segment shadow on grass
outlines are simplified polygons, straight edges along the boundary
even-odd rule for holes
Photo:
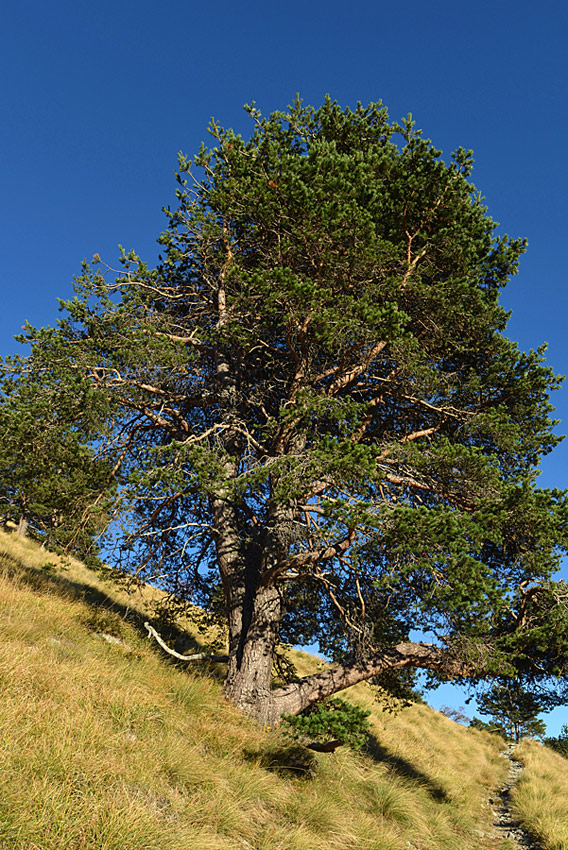
[[[272,742],[267,741],[265,745],[254,750],[245,750],[243,755],[246,760],[256,763],[263,768],[291,778],[312,779],[317,775],[318,760],[314,752],[298,743],[277,740]],[[378,763],[388,765],[391,771],[400,777],[412,781],[424,788],[435,801],[443,803],[450,801],[447,793],[429,777],[403,758],[392,754],[371,734],[364,752],[367,757]]]
[[[402,757],[390,753],[378,740],[375,736],[371,734],[365,749],[366,754],[371,757],[374,761],[388,765],[392,772],[396,773],[399,777],[410,779],[422,785],[429,794],[438,802],[449,802],[449,798],[445,790],[433,781],[429,776],[418,769],[411,763]]]
[[[266,746],[253,750],[244,749],[243,756],[245,760],[254,763],[267,770],[284,777],[306,780],[315,778],[318,764],[316,755],[308,749],[295,742],[276,741],[278,742],[267,742]]]
[[[143,636],[147,638],[144,622],[149,617],[131,607],[117,601],[103,591],[90,585],[79,582],[58,573],[47,562],[44,567],[36,568],[28,567],[9,553],[0,553],[0,572],[15,578],[34,590],[58,594],[61,598],[82,601],[92,610],[85,622],[86,627],[98,632],[103,631],[113,632],[120,620],[128,622]],[[279,742],[256,751],[245,752],[244,757],[267,769],[283,775],[309,779],[315,776],[317,760],[313,753],[300,745],[292,743]],[[435,800],[442,802],[449,801],[446,792],[412,764],[401,757],[391,753],[371,734],[365,751],[367,755],[375,761],[389,766],[397,775],[420,783]],[[154,621],[164,639],[179,652],[185,653],[207,649],[205,645],[170,623]],[[184,663],[173,658],[152,643],[154,650],[163,661],[183,669],[199,670],[220,681],[224,678],[223,665],[206,662],[196,662]]]
[[[144,638],[148,639],[148,634],[144,626],[144,622],[152,619],[150,615],[142,613],[135,608],[120,602],[96,587],[74,580],[59,573],[49,562],[49,552],[46,552],[46,564],[42,567],[29,567],[9,553],[0,552],[0,572],[9,577],[21,582],[31,589],[44,593],[55,594],[64,599],[83,602],[90,610],[89,616],[83,620],[87,628],[94,632],[108,632],[120,638],[120,621],[129,622]],[[194,652],[208,651],[206,644],[193,637],[170,622],[154,618],[153,623],[157,628],[165,641],[177,651],[183,654]],[[219,680],[224,678],[223,665],[204,661],[183,662],[174,658],[163,651],[153,640],[151,645],[162,660],[181,669],[199,670]]]

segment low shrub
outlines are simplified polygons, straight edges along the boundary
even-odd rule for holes
[[[341,744],[347,744],[356,749],[362,748],[367,741],[370,730],[369,723],[367,719],[371,712],[339,698],[332,698],[315,705],[298,715],[283,715],[284,729],[296,740],[302,740],[311,739],[311,743],[323,745],[314,749],[325,749],[326,743],[332,749]]]

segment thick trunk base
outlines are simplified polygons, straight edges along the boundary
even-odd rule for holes
[[[281,614],[281,600],[275,587],[258,588],[248,611],[246,604],[233,611],[229,618],[230,628],[230,659],[224,686],[225,695],[231,702],[264,726],[272,725],[271,704],[271,683],[274,654]]]

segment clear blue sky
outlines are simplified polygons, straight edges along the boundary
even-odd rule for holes
[[[255,100],[264,113],[287,105],[298,91],[307,103],[319,105],[327,92],[345,106],[382,99],[394,119],[412,112],[420,128],[447,154],[460,145],[475,150],[474,182],[486,197],[490,213],[508,234],[527,236],[530,248],[503,300],[513,313],[508,333],[526,348],[549,342],[549,362],[560,373],[568,372],[568,342],[564,327],[568,303],[566,280],[568,171],[564,151],[568,134],[568,7],[559,0],[457,3],[446,0],[430,3],[408,0],[397,5],[373,0],[290,2],[286,3],[171,0],[164,2],[107,0],[94,4],[56,0],[51,3],[22,0],[3,9],[0,45],[3,115],[0,131],[0,207],[1,355],[18,349],[12,338],[26,319],[37,325],[53,324],[57,317],[56,297],[67,297],[82,260],[97,253],[112,266],[119,244],[134,249],[151,264],[158,255],[155,239],[166,224],[160,207],[175,203],[174,169],[178,150],[193,155],[204,138],[211,115],[246,134],[250,125],[241,105]],[[544,465],[542,484],[568,488],[568,439]],[[568,422],[568,386],[554,398],[560,419]],[[461,697],[443,694],[431,701],[459,704]],[[551,729],[568,720],[568,709],[562,710]]]

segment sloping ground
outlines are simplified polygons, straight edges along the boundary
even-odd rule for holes
[[[555,752],[532,741],[525,741],[516,751],[515,756],[525,765],[519,781],[512,792],[513,808],[519,818],[531,833],[540,839],[545,850],[568,850],[568,761]]]
[[[147,637],[141,624],[150,602],[160,594],[151,588],[129,597],[74,561],[64,565],[55,556],[14,535],[0,534],[0,849],[5,850],[185,850],[410,850],[477,850],[508,846],[490,837],[492,814],[486,802],[491,790],[503,783],[507,768],[500,756],[501,740],[459,726],[421,704],[393,716],[382,712],[366,684],[353,689],[347,697],[373,709],[373,737],[368,754],[357,755],[342,747],[331,756],[295,751],[278,730],[267,731],[257,728],[223,700],[217,669],[187,669],[174,665]],[[527,754],[527,767],[516,801],[523,812],[522,792],[531,787],[533,771]],[[297,661],[304,672],[319,661],[300,653]],[[566,843],[549,843],[550,850],[568,847]],[[566,794],[557,803],[568,807]]]
[[[523,764],[516,756],[516,745],[510,742],[501,755],[508,760],[510,766],[507,780],[495,794],[491,796],[489,801],[494,813],[494,833],[496,838],[508,839],[510,846],[516,850],[543,850],[542,845],[522,824],[519,817],[512,804],[511,796],[513,791],[516,787],[524,768]]]

